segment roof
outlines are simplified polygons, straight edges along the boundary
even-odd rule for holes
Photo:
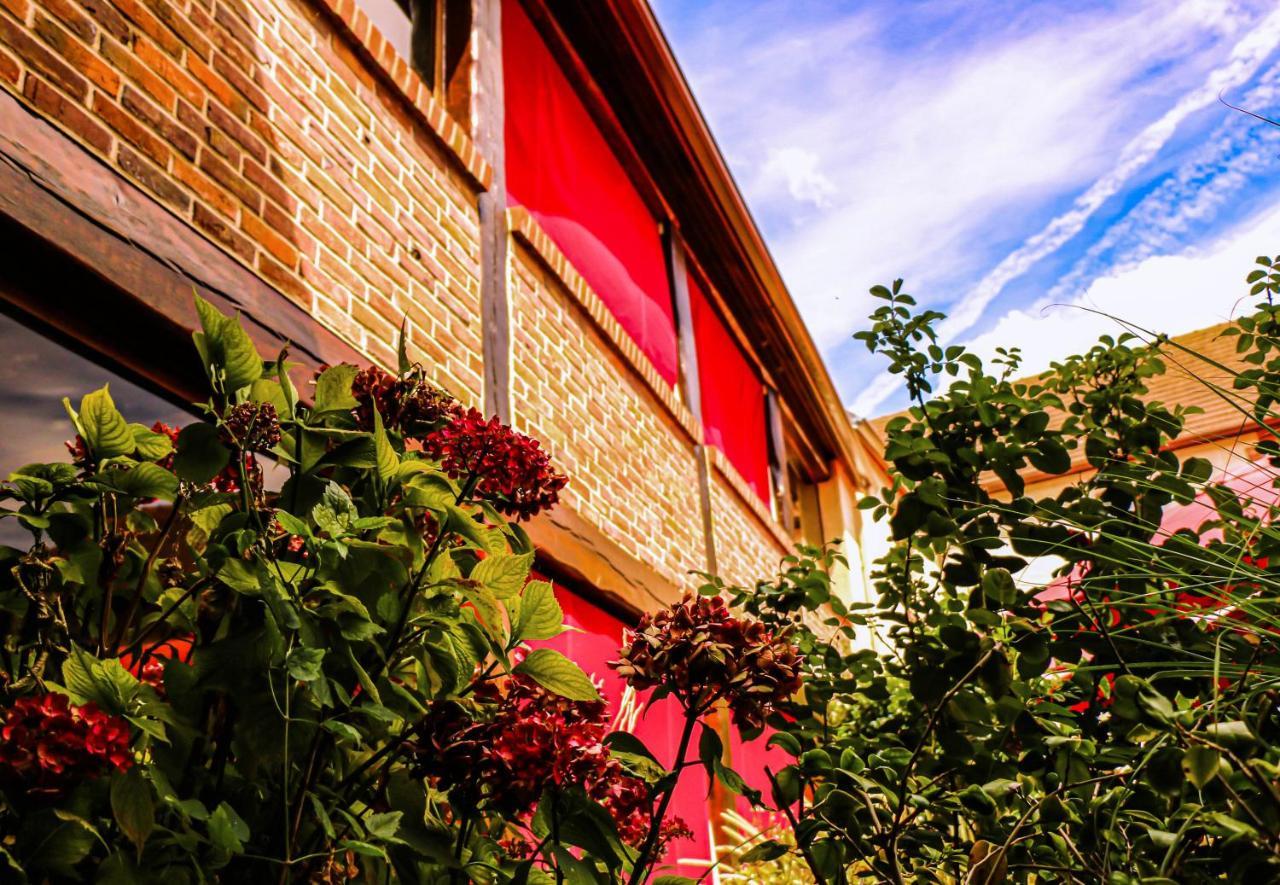
[[[606,103],[679,225],[679,233],[729,307],[748,344],[775,383],[789,411],[815,449],[827,459],[839,458],[852,468],[858,444],[834,384],[736,184],[647,0],[542,0]]]
[[[1147,380],[1148,393],[1142,398],[1148,402],[1159,402],[1169,407],[1179,405],[1197,407],[1203,411],[1186,417],[1183,432],[1174,444],[1174,448],[1238,436],[1257,426],[1242,414],[1232,388],[1234,374],[1248,367],[1236,352],[1237,337],[1221,335],[1232,323],[1224,323],[1170,338],[1160,349],[1166,368],[1165,373]],[[886,425],[895,417],[905,414],[905,410],[870,419],[873,427],[883,438]],[[1087,468],[1083,448],[1077,448],[1072,454],[1071,472]],[[1037,474],[1025,478],[1032,482],[1041,477]],[[1020,380],[1028,382],[1039,376],[1031,376]]]

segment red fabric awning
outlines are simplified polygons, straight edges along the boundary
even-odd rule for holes
[[[770,500],[769,459],[764,385],[754,367],[740,347],[695,276],[691,273],[688,280],[693,329],[696,345],[701,396],[701,418],[704,429],[704,442],[720,449],[759,498],[767,505]]]
[[[573,660],[598,683],[612,714],[618,714],[626,685],[607,664],[617,658],[627,624],[578,595],[556,584],[556,596],[564,612],[564,622],[573,629],[551,640],[530,644],[554,648]],[[697,877],[706,867],[706,861],[711,858],[709,784],[702,767],[691,767],[682,774],[668,815],[682,817],[694,834],[693,840],[682,840],[673,844],[664,862],[675,867],[675,873]],[[674,699],[668,698],[641,712],[632,731],[664,765],[671,765],[677,748],[683,719],[682,711]]]
[[[508,203],[525,206],[639,346],[665,380],[674,386],[679,377],[674,312],[659,226],[579,96],[518,0],[507,0],[502,9],[505,110],[505,150]]]

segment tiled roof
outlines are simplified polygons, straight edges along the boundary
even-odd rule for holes
[[[1237,336],[1223,337],[1221,333],[1232,324],[1223,323],[1172,338],[1161,350],[1167,372],[1148,381],[1147,401],[1158,401],[1169,407],[1178,405],[1199,407],[1203,412],[1188,416],[1178,443],[1183,445],[1235,436],[1253,427],[1236,406],[1240,405],[1232,390],[1233,373],[1248,367],[1236,352]],[[897,412],[870,419],[870,423],[883,438],[886,424],[902,412]],[[1077,449],[1073,454],[1073,469],[1084,466],[1083,449]]]

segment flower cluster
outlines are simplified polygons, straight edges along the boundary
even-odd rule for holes
[[[424,441],[424,452],[441,462],[442,469],[453,478],[472,479],[477,497],[488,500],[499,511],[518,520],[527,519],[555,505],[568,479],[553,468],[549,457],[537,440],[515,431],[495,418],[487,420],[474,408],[460,413],[446,426],[428,435]]]
[[[687,710],[701,714],[717,701],[724,700],[732,712],[734,722],[740,729],[759,729],[774,705],[787,701],[799,690],[801,657],[785,638],[773,635],[761,621],[736,617],[720,597],[696,597],[688,595],[681,602],[655,614],[644,614],[619,659],[610,664],[636,691],[658,688],[674,695]]]
[[[273,404],[265,402],[244,402],[236,405],[227,410],[222,429],[227,442],[247,452],[267,452],[281,441],[281,429],[277,412]]]
[[[111,770],[126,770],[133,764],[128,724],[118,717],[107,715],[92,704],[77,706],[71,704],[65,695],[49,693],[17,699],[4,715],[0,730],[0,779],[10,788],[35,796],[58,797],[83,780],[94,778]]]
[[[237,494],[241,487],[241,470],[236,462],[232,460],[210,483],[216,492]],[[256,496],[263,486],[263,474],[261,466],[253,454],[245,453],[245,459],[250,479],[250,491]],[[181,429],[157,420],[151,427],[152,432],[167,435],[176,448]],[[160,467],[173,471],[175,455],[171,453],[159,462]]]
[[[372,431],[374,424],[373,414],[375,406],[385,427],[396,429],[408,437],[431,431],[450,419],[457,413],[459,406],[451,395],[419,378],[415,372],[399,378],[373,365],[358,372],[352,381],[352,394],[358,403],[353,412],[358,427],[367,432]]]
[[[545,790],[553,787],[578,786],[614,816],[622,840],[638,846],[648,834],[650,795],[647,783],[628,773],[603,742],[610,728],[605,703],[573,701],[554,694],[519,674],[508,680],[489,719],[473,719],[463,707],[453,703],[438,703],[424,721],[417,752],[421,773],[431,777],[457,806],[475,808],[481,804],[511,820],[528,821]],[[660,831],[663,843],[692,835],[684,822],[674,818]]]

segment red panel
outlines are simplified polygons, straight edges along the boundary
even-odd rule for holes
[[[696,343],[705,442],[720,449],[766,506],[770,499],[769,464],[765,399],[762,381],[723,321],[695,276],[690,273],[688,282],[694,335]]]
[[[555,648],[578,663],[588,674],[602,683],[602,692],[612,711],[616,713],[626,685],[607,664],[616,659],[626,627],[624,623],[571,591],[556,584],[556,595],[562,607],[566,624],[577,629],[545,642],[532,643]],[[678,874],[699,876],[712,854],[710,833],[707,777],[702,768],[689,768],[681,778],[667,816],[682,817],[694,833],[694,839],[676,842],[665,860]],[[644,711],[633,732],[663,764],[670,765],[678,745],[683,717],[678,703],[669,698]],[[696,753],[696,742],[690,753]]]
[[[505,107],[505,149],[508,202],[526,207],[652,362],[661,376],[674,386],[679,373],[673,309],[659,227],[619,161],[518,0],[507,0],[502,7]]]

